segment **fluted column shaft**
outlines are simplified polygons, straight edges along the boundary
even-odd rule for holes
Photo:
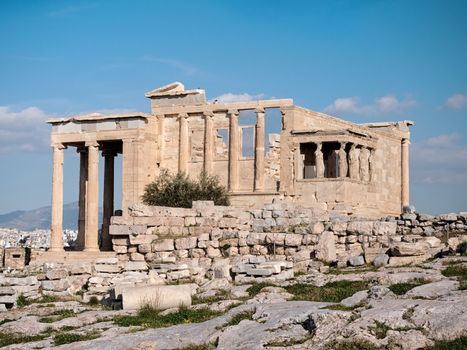
[[[186,114],[180,114],[179,117],[179,172],[187,172],[188,160],[189,153],[188,126],[188,119],[187,121],[188,115]]]
[[[239,149],[239,141],[238,118],[239,112],[236,110],[231,110],[228,112],[230,117],[229,140],[229,179],[228,183],[229,191],[238,191],[238,178],[239,174],[238,171]]]
[[[103,215],[102,238],[102,245],[101,243],[102,250],[110,251],[112,248],[111,236],[109,234],[109,229],[111,217],[113,215],[114,207],[114,160],[116,153],[111,151],[107,151],[103,154],[105,158],[104,173],[104,183],[103,206]]]
[[[402,207],[409,206],[410,204],[410,199],[409,176],[409,149],[410,141],[407,139],[403,139],[401,145],[401,201]]]
[[[86,209],[86,197],[87,175],[88,157],[87,151],[85,147],[81,147],[77,150],[80,155],[80,169],[79,192],[79,207],[78,228],[78,232],[76,244],[76,249],[81,250],[84,248],[85,236]]]
[[[205,128],[204,141],[205,145],[204,150],[204,171],[209,174],[212,174],[213,170],[214,145],[213,124],[213,118],[214,114],[211,112],[204,112],[205,122]]]
[[[64,152],[65,146],[62,144],[53,144],[53,168],[52,189],[51,212],[51,230],[50,251],[60,252],[64,250],[63,245],[62,233],[63,215],[63,172]]]
[[[264,156],[265,128],[264,109],[260,108],[255,110],[257,118],[255,134],[255,191],[264,191]]]
[[[88,181],[86,195],[86,220],[85,243],[85,251],[99,251],[98,240],[98,223],[99,207],[98,203],[99,195],[99,179],[98,175],[99,151],[99,146],[97,142],[85,143],[88,148]]]

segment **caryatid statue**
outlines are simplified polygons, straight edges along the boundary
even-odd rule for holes
[[[322,143],[317,143],[317,147],[315,152],[316,172],[316,176],[317,178],[321,178],[324,177],[324,163],[322,151]]]

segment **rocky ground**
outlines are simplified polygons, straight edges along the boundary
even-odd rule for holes
[[[190,308],[171,309],[160,312],[149,307],[136,311],[110,310],[106,309],[93,300],[87,305],[74,300],[58,300],[53,297],[46,297],[32,304],[27,299],[18,301],[19,308],[0,313],[0,345],[8,349],[40,349],[53,347],[59,349],[237,349],[334,349],[338,350],[363,349],[467,349],[467,256],[451,256],[411,267],[385,267],[378,269],[368,267],[335,269],[320,269],[326,273],[303,274],[276,285],[265,284],[233,285],[223,279],[214,279],[198,289]]]

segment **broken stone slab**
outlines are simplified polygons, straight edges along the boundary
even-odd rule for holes
[[[95,265],[94,267],[96,271],[96,272],[107,273],[120,273],[121,271],[121,267],[117,265]]]
[[[152,243],[152,249],[154,252],[165,251],[173,251],[174,249],[174,240],[172,239],[163,239],[161,240],[157,240],[157,241]]]
[[[441,221],[452,222],[457,221],[457,214],[455,213],[450,213],[448,214],[443,214],[439,216],[439,217]]]
[[[148,270],[148,266],[146,262],[144,261],[129,261],[125,263],[124,270],[127,271],[133,271]]]
[[[426,298],[430,299],[439,297],[445,295],[449,294],[453,291],[458,289],[459,285],[459,282],[451,280],[442,280],[440,281],[421,285],[410,290],[405,294],[408,297],[413,297]]]
[[[271,269],[275,272],[273,273],[279,273],[284,269],[288,266],[287,265],[286,261],[270,261],[257,265],[257,268],[264,269],[262,268]]]
[[[431,258],[431,254],[426,254],[424,255],[410,256],[390,257],[389,261],[388,266],[393,267],[415,264],[421,263]]]
[[[381,267],[387,265],[389,261],[389,256],[386,254],[381,254],[377,256],[376,256],[373,261],[373,265],[376,267]]]
[[[361,266],[365,264],[365,261],[363,256],[359,255],[360,256],[354,256],[349,259],[348,262],[351,266]]]
[[[252,276],[270,276],[274,273],[274,269],[270,268],[249,268],[251,269],[247,269],[246,274]]]
[[[423,241],[428,244],[431,248],[437,248],[441,246],[442,245],[441,240],[436,237],[432,236],[430,237],[425,237]]]
[[[183,249],[191,249],[196,247],[197,245],[197,238],[195,237],[185,237],[183,238],[175,239],[175,245],[176,249],[180,250]]]
[[[150,286],[126,288],[121,292],[122,296],[122,305],[124,310],[131,310],[138,309],[148,304],[159,310],[165,310],[171,308],[185,306],[191,306],[192,285],[171,285],[167,286],[155,285]]]
[[[252,264],[247,264],[239,263],[241,264],[234,265],[232,268],[232,272],[235,273],[246,273],[247,269],[252,268],[256,265]]]
[[[342,300],[341,304],[347,307],[351,308],[363,303],[364,302],[368,299],[368,292],[369,291],[365,290],[364,291],[360,291],[355,293],[351,296]]]
[[[57,280],[65,278],[69,277],[68,276],[68,270],[66,269],[61,268],[57,268],[55,269],[51,269],[47,270],[46,274],[46,278],[50,280]]]
[[[334,262],[337,258],[335,237],[332,231],[324,231],[321,235],[318,243],[316,247],[316,255],[317,259],[327,262]]]
[[[129,226],[125,225],[110,225],[109,228],[109,234],[112,236],[125,235],[129,235]]]
[[[0,287],[0,296],[10,295],[14,295],[16,290],[11,287],[7,286],[2,286],[4,287]]]
[[[109,265],[114,265],[118,263],[118,258],[112,257],[110,258],[97,258],[96,260],[96,264]]]
[[[401,242],[397,242],[392,246],[391,251],[392,255],[399,257],[410,256],[420,256],[425,254],[428,252],[430,245],[429,247],[428,243],[422,242],[411,243]]]

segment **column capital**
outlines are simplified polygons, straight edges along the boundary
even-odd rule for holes
[[[232,118],[233,116],[238,117],[239,113],[240,112],[236,109],[230,109],[229,108],[228,113]]]
[[[402,145],[410,145],[410,139],[406,138],[403,138],[401,141]]]
[[[53,143],[52,142],[51,147],[55,149],[62,150],[67,148],[67,146],[66,146],[62,143]]]
[[[347,144],[347,142],[340,142],[340,147],[341,149],[345,149],[345,148]]]
[[[257,112],[257,114],[259,113],[263,113],[264,115],[265,109],[263,107],[259,107],[254,110],[256,114]]]
[[[185,119],[189,118],[188,117],[188,114],[186,113],[180,113],[179,112],[178,117],[180,120]]]
[[[96,141],[87,141],[85,144],[86,147],[99,147],[99,143]]]
[[[212,111],[204,111],[203,114],[204,118],[205,117],[213,118],[214,116],[214,112]]]

